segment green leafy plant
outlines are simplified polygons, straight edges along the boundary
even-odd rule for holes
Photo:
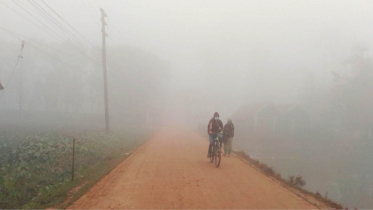
[[[76,137],[75,172],[76,176],[84,173],[84,171],[112,156],[113,152],[117,151],[126,147],[136,141],[139,134],[134,132],[130,133],[121,131],[114,132],[107,134],[99,132],[58,132],[51,130],[45,130],[31,131],[20,129],[9,128],[0,130],[0,209],[14,209],[19,208],[40,196],[47,194],[65,185],[71,180],[72,145],[73,140],[72,136]]]

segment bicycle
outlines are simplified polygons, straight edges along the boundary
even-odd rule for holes
[[[221,151],[219,135],[218,133],[214,139],[213,146],[210,156],[210,162],[213,163],[215,159],[215,166],[218,167],[220,166],[221,158]]]

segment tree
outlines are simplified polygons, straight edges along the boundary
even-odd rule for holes
[[[366,55],[368,48],[364,46],[359,46],[354,49],[354,53],[350,57],[345,64],[349,67],[349,71],[344,76],[334,72],[335,78],[335,84],[332,90],[332,106],[335,111],[335,115],[343,115],[338,117],[345,128],[351,131],[361,131],[365,132],[370,131],[373,124],[373,65],[372,58]]]

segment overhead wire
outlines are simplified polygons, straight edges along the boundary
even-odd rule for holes
[[[116,32],[117,32],[118,38],[119,38],[124,40],[125,38],[124,37],[120,32],[120,31],[111,20],[109,16],[107,17],[109,21],[111,24],[109,25],[108,26],[113,32],[114,30],[109,27],[112,25]],[[100,9],[100,6],[96,0],[95,2],[98,6]],[[90,3],[92,2],[90,1],[89,1]]]
[[[36,2],[32,0],[28,0],[28,2],[42,14],[46,20],[51,22],[55,25],[63,32],[67,35],[68,38],[73,40],[86,50],[90,51],[91,49],[91,47],[88,43],[88,46],[81,41],[77,36],[67,29],[52,16],[43,8]],[[78,47],[77,49],[80,51],[81,51]],[[82,40],[86,40],[85,38]],[[100,55],[95,55],[98,56]]]
[[[3,91],[1,92],[0,99],[4,94],[4,93],[8,88],[8,86],[14,74],[16,68],[19,62],[20,58],[24,58],[22,56],[22,54],[24,43],[23,39],[22,41],[21,39],[22,43],[22,46],[16,62],[11,73],[10,77],[9,77],[7,82],[5,84]]]
[[[38,50],[43,53],[61,62],[69,66],[70,67],[75,68],[75,67],[68,63],[54,56],[49,53],[48,53],[43,50],[42,50],[39,48],[29,43],[28,44],[27,42],[28,46],[34,47],[33,48]],[[9,32],[7,33],[9,34],[22,41],[23,41],[22,39],[15,35]],[[75,69],[75,70],[83,73],[87,73],[80,70]]]
[[[111,67],[110,62],[107,67],[108,71],[108,73],[112,73],[116,74],[120,73],[117,71],[113,71],[113,69]],[[126,75],[127,79],[128,77],[132,83],[136,83],[136,80],[132,77],[128,75]],[[112,36],[108,36],[109,40],[111,41],[118,46],[120,45],[115,41],[115,40],[110,37]],[[93,4],[92,6],[92,1],[88,1],[90,5],[94,8]],[[113,31],[110,26],[111,25],[107,25],[107,27],[111,30],[109,31]],[[119,65],[115,62],[113,63],[114,65],[119,67],[121,65]],[[101,7],[96,1],[96,3],[98,7],[98,9],[103,7]],[[118,30],[119,35],[122,35],[119,32]],[[110,19],[109,17],[106,18]],[[110,22],[112,23],[111,20]],[[121,38],[123,37],[118,37]],[[83,1],[85,0],[81,0]],[[88,11],[88,8],[87,9]]]
[[[93,47],[95,46],[90,46],[90,42],[88,45],[88,47],[84,45],[84,43],[80,41],[80,39],[74,34],[59,22],[52,16],[43,8],[36,2],[33,0],[28,0],[30,4],[31,4],[41,12],[45,14],[46,14],[47,18],[45,19],[47,19],[56,25],[69,36],[71,37],[87,50],[89,51],[95,48]],[[100,56],[99,54],[95,54],[95,59],[99,59],[98,58],[97,56],[101,57]],[[83,40],[87,40],[85,37]],[[35,3],[32,3],[33,2]]]
[[[81,1],[85,7],[88,12],[92,17],[94,20],[94,16],[91,11],[87,5],[84,0],[81,0]],[[99,29],[100,29],[100,25],[97,23]],[[109,35],[108,38],[110,39]],[[90,2],[89,0],[88,2]]]
[[[81,1],[85,7],[86,9],[93,19],[95,19],[94,15],[91,13],[91,11],[86,4],[84,0],[81,0]],[[98,28],[100,28],[100,24],[99,26],[98,22],[96,22],[98,26]]]
[[[91,11],[87,5],[84,0],[81,0],[87,10],[91,15],[93,18],[93,13],[92,15]],[[106,36],[110,39],[109,40],[113,42],[114,44],[119,45],[116,41],[111,38],[111,36]],[[111,68],[108,66],[107,69],[108,67],[108,72],[113,72]],[[95,9],[93,5],[92,5],[90,1],[88,1],[90,6],[94,9]],[[102,7],[98,6],[98,9]],[[132,78],[131,79],[132,81]]]
[[[66,41],[63,37],[54,35],[53,36],[49,30],[47,30],[46,30],[34,22],[29,18],[26,17],[15,10],[8,5],[1,1],[0,2],[1,3],[11,10],[19,15],[30,22],[34,25],[36,26],[54,38],[58,38],[59,40],[64,42]],[[86,56],[91,60],[97,63],[99,59],[95,56],[102,56],[95,54],[94,58],[91,58],[91,56],[89,56],[84,52],[83,52],[81,48],[74,45],[69,41],[68,42],[72,47],[80,52]],[[18,4],[16,5],[20,6],[23,10],[25,10],[23,7]],[[29,12],[27,13],[31,15],[35,18],[37,18],[34,16]],[[51,29],[50,28],[43,23],[48,29]],[[94,46],[92,49],[96,49]],[[39,19],[38,21],[42,23]],[[86,47],[85,49],[87,49]],[[89,48],[88,50],[90,50]],[[101,63],[100,64],[101,66]]]
[[[36,17],[23,7],[15,1],[13,0],[11,1],[14,3],[23,10],[27,13],[32,17],[35,19],[44,26],[52,32],[63,39],[65,38],[63,37],[57,32],[53,30],[48,26]]]
[[[21,4],[21,2],[22,2],[22,6],[31,9],[38,14],[41,14],[42,17],[49,22],[51,22],[55,25],[60,29],[64,31],[65,32],[66,32],[62,27],[61,29],[61,25],[57,22],[57,24],[53,19],[53,18],[51,19],[50,15],[37,6],[32,2],[29,0],[28,1],[28,3],[33,7],[29,7],[29,5],[23,3],[25,2],[23,1],[20,1],[17,3]],[[66,38],[70,39],[73,37],[68,37]]]
[[[42,45],[52,49],[60,52],[72,57],[76,57],[76,55],[71,54],[67,52],[61,50],[48,45],[34,40],[26,37],[18,33],[12,31],[8,29],[4,28],[0,26],[0,29],[4,30],[6,32],[19,38],[20,37],[24,40],[26,40],[34,42],[40,45]],[[99,61],[93,59],[85,54],[83,54],[86,58],[100,65],[102,65],[102,63],[98,62]]]
[[[82,71],[75,68],[77,67],[73,66],[70,64],[58,58],[57,58],[54,56],[44,51],[37,47],[34,47],[36,46],[30,44],[29,42],[28,45],[29,45],[35,49],[36,49],[45,54],[65,64],[70,67],[74,68],[74,71],[78,71],[82,73],[88,73],[83,71]]]
[[[122,39],[122,37],[118,36],[119,35],[113,32],[116,32],[112,29],[110,24],[107,25],[107,26],[110,31],[117,35],[119,39]],[[113,39],[111,38],[113,37],[108,35],[108,39],[114,43],[114,44],[118,45],[120,44]],[[90,6],[94,9],[95,9],[95,7],[92,2],[93,1],[88,1]],[[97,3],[96,2],[97,8],[98,9],[100,9],[101,8],[99,4]],[[107,15],[107,20],[109,20],[111,24],[110,18]],[[85,1],[83,0],[82,0],[83,2]],[[114,25],[113,27],[115,28]]]
[[[74,31],[84,39],[82,40],[84,40],[92,46],[94,46],[91,43],[90,44],[87,38],[86,38],[80,33],[72,26],[62,17],[51,7],[43,0],[40,1],[44,4],[56,15],[66,24]]]
[[[55,14],[65,23],[73,30],[78,34],[86,41],[91,45],[91,43],[89,43],[87,39],[73,27],[63,18],[51,7],[43,0],[40,1],[42,2]]]
[[[118,37],[122,39],[124,39],[124,38],[119,31],[115,26],[111,20],[109,16],[108,19],[111,24],[110,25],[107,26],[113,31],[115,31],[109,27],[112,25],[115,30],[117,33],[117,35],[120,35]]]
[[[64,32],[71,38],[81,45],[81,46],[85,48],[88,47],[84,45],[74,34],[69,31],[61,24],[57,21],[47,12],[35,2],[32,0],[28,0],[28,2],[42,14],[45,18],[47,20],[51,22]]]
[[[51,15],[44,10],[42,9],[40,5],[36,6],[35,4],[37,4],[36,2],[32,0],[34,4],[29,0],[30,4],[34,6],[43,16],[43,17],[52,22],[62,30],[63,30],[67,33],[65,27],[65,30],[62,28],[60,23],[59,22],[60,25],[58,25],[57,21],[51,17]],[[43,0],[41,0],[47,7],[63,21],[71,28],[87,41],[82,35],[65,20],[51,7]],[[49,29],[55,33],[57,33],[56,32],[52,30],[37,18],[25,9],[19,4],[18,4],[13,0],[12,1],[22,9],[24,10],[33,17]],[[47,53],[40,49],[30,44],[28,44],[32,47],[54,58],[59,61],[64,63],[67,65],[71,66],[71,65],[63,61],[48,53]],[[90,15],[93,16],[84,1],[82,1]],[[113,42],[118,45],[118,43],[109,36],[107,37]],[[82,43],[78,43],[84,47],[85,47]],[[94,50],[97,50],[97,48],[93,47]],[[112,31],[112,30],[109,26],[108,28]],[[119,31],[117,31],[119,35],[120,35]],[[22,14],[21,16],[25,18]],[[9,6],[7,7],[11,9]],[[37,26],[39,25],[33,24]],[[132,77],[131,80],[133,79]]]
[[[87,5],[84,0],[81,0],[85,7],[92,17],[94,17],[94,16],[91,12],[91,11]],[[111,36],[107,35],[108,39],[114,43],[115,45],[119,45],[116,41],[111,38]],[[88,1],[90,6],[94,9],[95,9],[93,5],[92,5],[90,1]],[[109,28],[110,28],[108,24],[107,26]],[[97,8],[100,9],[100,7]]]
[[[56,32],[49,27],[36,17],[28,11],[22,6],[18,3],[13,0],[12,0],[15,4],[23,10],[25,11],[35,19],[46,27],[51,31],[58,35],[62,40],[62,41],[66,41],[64,37],[63,37],[57,32]],[[85,53],[81,50],[84,49],[89,51],[92,49],[87,48],[81,41],[77,41],[76,38],[72,38],[82,47],[75,46],[71,41],[71,37],[70,35],[67,39],[67,43],[68,43],[74,47],[74,48],[82,53]],[[48,16],[47,18],[45,14],[44,13],[44,18],[45,16],[48,21]],[[34,4],[33,6],[36,8],[37,8]],[[96,54],[94,54],[97,56],[100,56]],[[98,59],[97,57],[94,59]],[[24,17],[27,19],[29,18]],[[9,5],[8,8],[10,8]],[[83,47],[82,48],[82,49],[79,48]],[[94,49],[94,48],[95,47],[91,48]],[[87,39],[82,39],[85,40]]]
[[[7,7],[11,10],[19,15],[30,22],[34,25],[38,27],[40,29],[44,31],[48,34],[54,38],[58,37],[60,40],[61,41],[65,41],[62,37],[56,36],[51,34],[50,32],[43,28],[39,26],[39,25],[32,21],[28,18],[21,14],[17,11],[12,8],[3,2],[1,0],[0,3],[1,3]]]
[[[53,30],[49,27],[36,17],[32,14],[19,4],[13,0],[12,0],[15,4],[25,11],[34,18],[48,28],[48,29],[56,34],[58,34],[60,38],[62,38],[63,41],[65,41],[65,38],[63,37],[58,33]],[[74,48],[82,53],[85,53],[79,48],[81,47],[76,47],[73,45],[72,44],[70,39],[68,37],[68,43],[70,43]],[[78,45],[79,43],[85,50],[89,50],[89,49],[80,43],[78,41]],[[97,59],[96,57],[95,59]]]

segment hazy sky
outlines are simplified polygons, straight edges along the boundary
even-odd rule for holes
[[[350,55],[352,46],[362,43],[372,47],[373,41],[373,1],[322,1],[277,1],[255,1],[189,0],[185,1],[161,0],[143,1],[103,0],[43,0],[48,4],[95,46],[101,46],[100,21],[99,7],[104,8],[108,16],[107,20],[109,37],[107,41],[109,47],[115,45],[129,45],[154,54],[162,59],[171,63],[172,67],[170,86],[177,88],[200,88],[214,95],[232,95],[237,106],[242,102],[243,98],[291,101],[296,97],[303,83],[303,78],[311,72],[315,74],[320,85],[330,85],[332,77],[329,71],[339,68],[344,59]],[[0,26],[25,35],[52,42],[56,40],[9,9],[7,5],[25,16],[29,16],[13,2],[18,3],[31,11],[32,7],[24,0],[0,0]],[[0,38],[11,41],[16,40],[0,31]],[[217,84],[211,89],[207,83]],[[41,0],[33,0],[41,5]],[[229,109],[234,110],[233,104]]]

